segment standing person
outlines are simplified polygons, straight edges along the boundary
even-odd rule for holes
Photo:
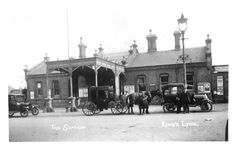
[[[126,98],[126,102],[128,110],[128,114],[130,114],[131,111],[131,114],[134,114],[133,110],[134,100],[134,94],[129,94]]]
[[[177,109],[177,113],[180,113],[181,112],[181,108],[183,104],[182,101],[184,100],[181,100],[183,95],[183,89],[182,88],[178,88],[177,93],[176,101]]]
[[[184,113],[189,113],[189,101],[190,103],[189,93],[187,92],[185,93],[183,93],[182,100],[182,104]]]

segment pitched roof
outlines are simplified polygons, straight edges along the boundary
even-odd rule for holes
[[[26,74],[29,75],[33,75],[46,74],[46,63],[47,62],[43,61],[42,62],[33,67],[34,68],[29,69],[28,73]]]
[[[182,54],[182,50],[168,50],[164,51],[158,51],[154,52],[138,53],[130,55],[128,51],[113,53],[105,53],[103,54],[103,58],[117,63],[121,63],[122,60],[126,60],[127,63],[126,66],[128,68],[138,67],[153,66],[168,65],[180,63],[182,61],[177,62],[177,60]],[[185,49],[185,54],[190,56],[189,57],[191,58],[191,62],[194,63],[202,62],[206,62],[206,51],[205,47],[197,47],[195,48],[189,48]],[[35,75],[46,74],[46,63],[47,62],[43,61],[32,68],[31,68],[27,74],[28,75]]]
[[[129,62],[127,66],[128,68],[135,67],[153,66],[162,65],[178,64],[177,60],[182,54],[182,50],[168,50],[166,51],[160,51],[145,53],[141,53],[137,54],[133,61]],[[190,56],[189,57],[191,58],[191,62],[193,63],[202,62],[206,62],[205,49],[205,47],[198,47],[196,48],[191,48],[185,49],[185,54]]]
[[[128,51],[124,51],[124,52],[110,53],[104,53],[103,56],[104,59],[108,58],[108,60],[113,61],[117,63],[121,63],[121,61],[125,59],[126,61],[127,57],[128,59],[129,53]]]

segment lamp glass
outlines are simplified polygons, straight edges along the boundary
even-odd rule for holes
[[[186,31],[187,29],[187,18],[184,17],[183,12],[180,18],[181,19],[176,20],[178,21],[179,30],[182,32]]]
[[[187,30],[187,22],[183,23],[179,23],[178,25],[179,27],[179,31],[183,32]]]

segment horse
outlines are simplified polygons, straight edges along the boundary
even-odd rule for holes
[[[143,93],[140,93],[137,99],[137,101],[139,108],[139,112],[140,116],[143,112],[143,115],[145,111],[147,115],[148,114],[149,114],[148,108],[149,110],[149,105],[150,101],[148,100],[149,98],[150,97],[146,95],[144,91]]]
[[[131,114],[133,110],[133,105],[135,104],[139,106],[139,114],[144,113],[146,111],[147,115],[149,113],[148,108],[149,110],[149,105],[155,96],[161,96],[161,93],[159,89],[158,90],[148,91],[144,91],[143,93],[139,92],[141,93],[132,93],[128,95],[127,94],[126,101],[128,109],[128,113],[129,112],[131,108]]]
[[[130,115],[130,111],[131,109],[131,113],[134,114],[133,109],[134,103],[136,98],[136,94],[129,94],[126,98],[126,105],[127,103],[128,112]]]

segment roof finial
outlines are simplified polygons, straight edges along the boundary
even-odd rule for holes
[[[80,42],[82,45],[82,37],[80,37]]]
[[[151,35],[152,29],[149,30],[149,31]]]
[[[95,49],[94,57],[97,57],[98,56],[97,51],[97,49]]]

